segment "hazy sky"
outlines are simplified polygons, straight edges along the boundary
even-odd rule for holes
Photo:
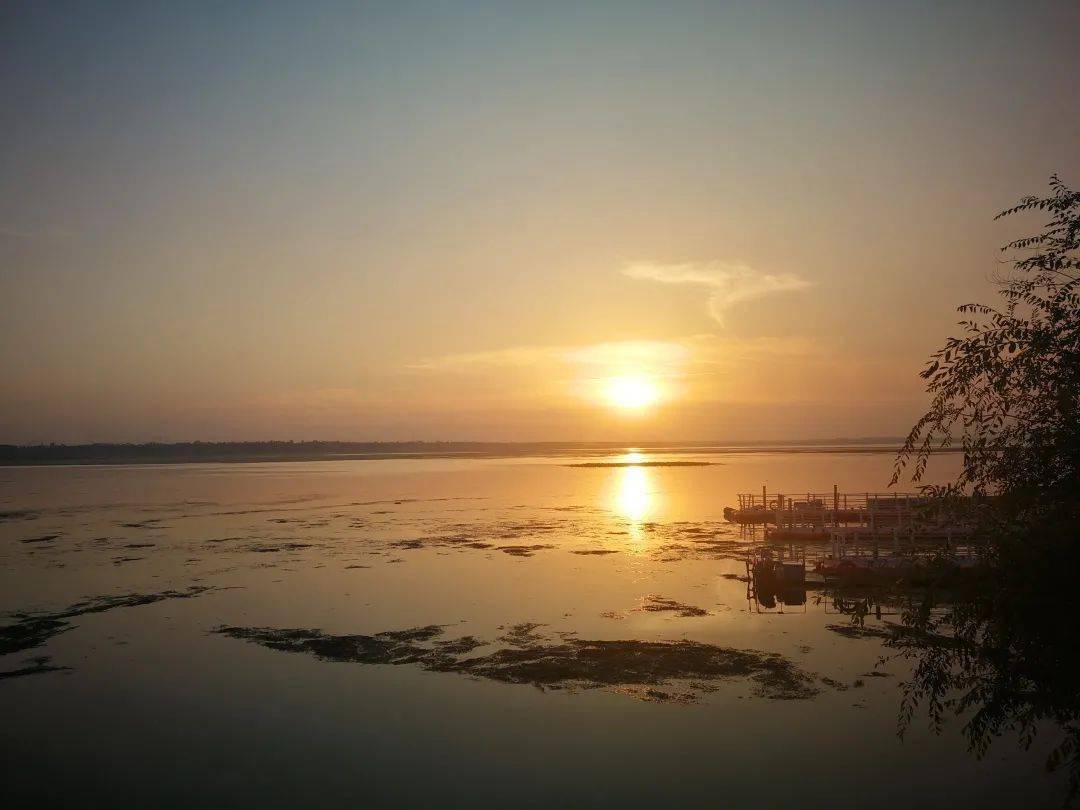
[[[0,297],[0,442],[262,438],[581,440],[780,438],[902,434],[924,403],[917,371],[955,323],[954,305],[989,296],[1001,242],[1040,221],[994,223],[991,216],[1023,194],[1041,192],[1051,171],[1080,185],[1080,4],[860,2],[844,3],[96,3],[7,2],[0,9]],[[610,393],[619,380],[647,387],[656,401],[638,410],[612,407]]]

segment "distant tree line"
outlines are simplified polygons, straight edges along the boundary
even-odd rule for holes
[[[509,442],[441,441],[354,442],[340,441],[278,441],[221,442],[135,443],[42,444],[26,445],[0,444],[0,465],[82,463],[178,463],[182,462],[324,460],[344,458],[403,458],[471,456],[476,457],[499,457],[537,455],[606,454],[624,452],[628,449],[626,442]],[[808,440],[736,442],[728,441],[674,442],[635,442],[635,448],[647,452],[685,452],[710,448],[800,448],[885,445],[894,448],[900,441],[894,437],[865,437]]]
[[[345,455],[377,456],[426,455],[445,453],[480,454],[497,450],[505,451],[506,446],[495,443],[471,442],[436,442],[418,441],[396,442],[289,441],[214,442],[194,441],[174,443],[120,443],[0,445],[0,463],[48,463],[145,461],[240,460],[263,458],[271,460],[330,457]]]

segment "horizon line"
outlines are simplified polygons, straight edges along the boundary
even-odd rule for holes
[[[425,445],[437,446],[454,445],[513,446],[573,446],[638,447],[681,446],[730,446],[773,444],[807,444],[840,442],[863,443],[904,442],[904,435],[868,435],[864,436],[837,436],[767,439],[700,439],[678,440],[645,439],[631,440],[599,440],[577,439],[531,440],[440,439],[198,439],[171,440],[46,442],[0,442],[0,450],[52,448],[118,448],[208,446],[245,446],[318,445],[410,446]]]

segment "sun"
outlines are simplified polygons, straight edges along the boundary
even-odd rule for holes
[[[660,398],[660,390],[654,381],[646,377],[638,375],[614,377],[609,380],[605,388],[605,395],[608,402],[615,407],[626,410],[641,410],[655,403]]]

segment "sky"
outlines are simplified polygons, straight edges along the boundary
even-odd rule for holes
[[[1043,192],[1051,172],[1080,185],[1080,4],[995,2],[641,3],[625,1],[567,3],[5,3],[0,10],[0,300],[0,443],[275,439],[574,441],[750,440],[904,435],[927,402],[917,371],[955,326],[957,304],[993,300],[992,276],[1003,268],[999,245],[1041,221],[993,221],[993,215],[1025,194]]]

